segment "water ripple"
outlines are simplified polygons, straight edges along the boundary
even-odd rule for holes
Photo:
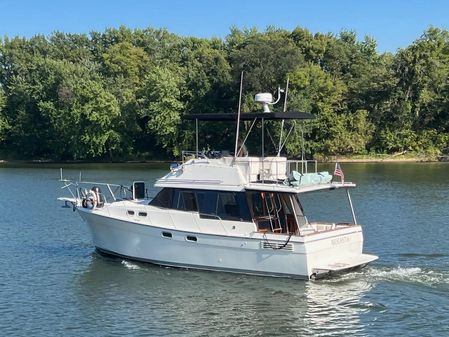
[[[418,267],[403,267],[400,266],[392,268],[369,268],[367,271],[366,276],[374,280],[379,281],[401,282],[421,284],[422,286],[436,287],[449,285],[449,271],[441,270],[435,270]]]
[[[400,170],[410,165],[397,165],[385,175],[386,165],[352,166],[348,165],[347,174],[362,184],[353,194],[360,222],[365,224],[365,249],[381,256],[379,261],[362,270],[314,282],[167,268],[97,254],[92,245],[89,231],[79,218],[69,210],[59,208],[55,200],[60,194],[57,169],[11,169],[0,171],[0,180],[4,187],[0,192],[0,253],[4,262],[0,271],[0,332],[6,336],[311,336],[417,336],[449,336],[449,254],[447,243],[449,227],[443,225],[449,217],[446,186],[440,177],[447,177],[447,165],[429,173],[430,166],[414,165],[410,181]],[[89,172],[90,179],[123,182],[124,171],[103,169]],[[154,178],[163,173],[144,169],[131,174],[143,179]],[[324,207],[321,199],[313,204],[320,211],[333,210],[335,206]],[[429,180],[438,177],[429,190]],[[17,205],[26,205],[25,211],[19,211]],[[78,170],[72,170],[73,176],[78,176]],[[415,175],[417,170],[424,174]]]

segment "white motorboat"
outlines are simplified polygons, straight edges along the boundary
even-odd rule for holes
[[[264,121],[270,120],[308,119],[310,114],[296,112],[260,113],[224,114],[199,114],[188,116],[192,121],[211,120],[252,121],[252,125],[258,121],[262,122],[262,153],[260,157],[238,156],[244,146],[237,147],[233,156],[222,156],[215,152],[209,155],[198,152],[198,126],[196,151],[184,152],[182,162],[172,166],[167,174],[156,181],[155,186],[160,191],[153,199],[146,196],[144,182],[134,182],[128,194],[123,186],[104,183],[92,183],[63,179],[61,170],[61,180],[72,196],[59,198],[67,204],[71,204],[90,228],[94,245],[100,252],[165,266],[308,279],[362,267],[375,260],[377,256],[363,253],[363,237],[362,228],[357,222],[350,195],[350,189],[355,187],[355,183],[334,180],[332,175],[327,172],[318,172],[316,162],[303,160],[291,161],[279,155],[265,157],[263,139]],[[318,222],[309,221],[301,203],[302,195],[319,191],[333,191],[342,189],[346,191],[347,203],[352,215],[352,223]]]

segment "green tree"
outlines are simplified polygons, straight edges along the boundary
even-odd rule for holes
[[[193,137],[192,123],[181,122],[182,113],[233,112],[237,109],[240,72],[244,69],[243,112],[259,109],[252,100],[257,92],[275,92],[290,75],[289,109],[311,112],[317,116],[316,120],[304,123],[307,154],[357,154],[369,151],[392,152],[408,150],[435,154],[449,146],[449,31],[431,27],[411,45],[394,54],[376,52],[376,42],[370,37],[359,39],[354,32],[343,31],[339,34],[313,33],[299,26],[292,31],[270,27],[265,30],[232,28],[226,39],[181,37],[162,29],[131,29],[123,26],[89,34],[72,34],[56,32],[47,37],[40,35],[29,38],[0,38],[0,139],[7,156],[54,158],[123,158],[139,156],[160,156],[164,153],[175,154]],[[236,128],[228,123],[208,123],[201,143],[206,148],[228,148]],[[297,127],[285,149],[291,155],[300,155],[300,131]],[[277,142],[279,127],[266,123],[267,135]],[[254,147],[260,147],[259,140],[253,140]],[[278,145],[268,142],[267,150]],[[273,108],[281,111],[282,103]],[[243,123],[242,130],[249,127]]]
[[[336,122],[338,114],[345,110],[345,103],[343,99],[346,87],[341,81],[337,80],[322,70],[319,66],[309,63],[305,67],[299,68],[290,75],[290,106],[296,110],[305,111],[315,114],[316,118],[312,123],[308,123],[309,128],[306,133],[310,136],[308,147],[312,153],[316,152],[327,153],[333,152],[333,145],[336,141],[337,134],[330,127]],[[294,155],[298,155],[300,150],[298,142],[298,134],[295,141],[287,145],[287,150]]]
[[[4,114],[4,109],[6,106],[6,97],[2,88],[0,86],[0,144],[4,142],[6,138],[6,133],[9,127],[6,117]]]
[[[130,42],[121,42],[111,46],[103,55],[103,62],[105,69],[105,75],[108,77],[122,77],[133,86],[138,87],[141,83],[147,72],[150,64],[150,59],[142,48],[133,46]]]
[[[233,47],[230,51],[230,61],[236,82],[240,75],[241,71],[245,71],[245,90],[254,94],[258,92],[269,92],[274,90],[280,85],[284,85],[288,74],[303,63],[303,57],[298,49],[290,38],[288,32],[281,30],[269,30],[265,33],[261,33],[254,29],[242,32],[234,29],[227,38],[228,43],[232,43]],[[238,93],[237,89],[234,93]]]
[[[180,100],[181,93],[180,88],[183,84],[183,80],[177,71],[161,67],[154,67],[151,72],[147,75],[144,85],[139,96],[139,104],[140,108],[139,113],[140,117],[146,120],[147,132],[155,136],[158,145],[175,155],[179,155],[180,151],[178,141],[179,131],[179,127],[181,120],[181,115],[184,106]]]

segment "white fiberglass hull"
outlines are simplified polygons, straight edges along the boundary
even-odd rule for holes
[[[184,231],[109,217],[106,213],[100,213],[78,208],[81,217],[87,222],[93,237],[93,243],[101,251],[137,260],[168,266],[232,272],[260,275],[279,276],[305,279],[330,272],[344,270],[364,265],[376,259],[374,256],[362,254],[363,238],[361,228],[357,226],[324,233],[319,233],[302,237],[296,236],[291,237],[286,246],[281,249],[273,249],[287,243],[288,235],[252,233],[246,236],[218,235]]]

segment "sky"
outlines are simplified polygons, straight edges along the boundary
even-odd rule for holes
[[[432,27],[449,29],[449,1],[445,0],[294,0],[277,1],[273,0],[221,0],[217,1],[209,0],[120,0],[0,0],[0,37],[24,36],[28,38],[38,34],[48,35],[56,31],[71,33],[88,33],[92,31],[102,32],[107,28],[125,26],[132,28],[166,28],[171,32],[182,36],[211,37],[225,38],[233,26],[243,29],[255,27],[263,31],[269,26],[293,30],[296,26],[306,28],[312,32],[329,33],[337,34],[343,30],[354,31],[361,41],[367,34],[378,42],[378,52],[395,52],[400,48],[404,48],[420,37],[427,28]]]

